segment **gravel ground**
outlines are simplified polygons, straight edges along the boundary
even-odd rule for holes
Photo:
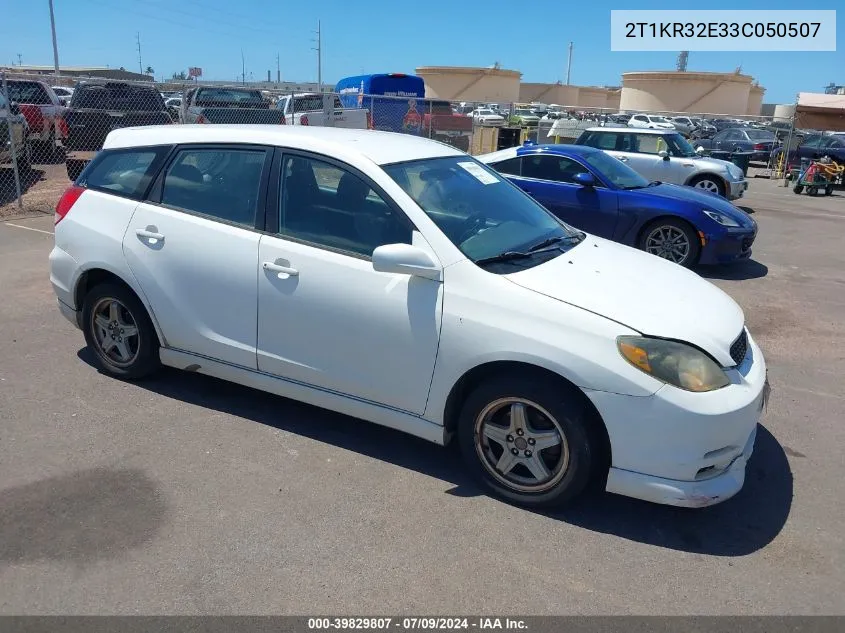
[[[171,372],[144,384],[127,384],[98,374],[79,334],[56,310],[47,272],[53,218],[20,219],[0,224],[0,502],[0,614],[102,614],[468,613],[549,614],[842,614],[845,591],[845,497],[840,479],[845,465],[845,396],[842,391],[845,368],[845,195],[812,199],[758,178],[743,205],[753,210],[761,227],[752,262],[699,271],[737,299],[768,359],[773,390],[743,492],[723,505],[696,511],[673,509],[604,494],[591,495],[565,511],[548,514],[521,510],[485,496],[467,479],[454,452],[362,422],[197,375]],[[37,183],[32,192],[52,185],[49,180]]]

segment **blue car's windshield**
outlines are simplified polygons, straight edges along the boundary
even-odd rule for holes
[[[580,233],[562,222],[518,188],[491,169],[468,156],[457,156],[412,161],[385,166],[384,170],[429,216],[452,242],[469,258],[475,261],[484,260],[506,253],[521,252],[553,238],[558,238],[562,241],[580,237]]]
[[[649,181],[641,176],[636,172],[618,159],[603,152],[588,153],[584,157],[585,161],[607,180],[617,187],[625,189],[631,189],[644,187],[648,186]]]

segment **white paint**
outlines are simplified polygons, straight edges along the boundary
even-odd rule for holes
[[[32,231],[50,235],[54,234],[53,232],[32,227],[25,226],[11,223],[12,222],[5,222],[4,225],[12,227]]]

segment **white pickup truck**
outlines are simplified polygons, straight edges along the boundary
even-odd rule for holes
[[[308,93],[283,96],[278,101],[276,107],[284,112],[286,124],[299,125],[324,126],[358,129],[365,129],[369,127],[370,116],[367,110],[355,108],[343,108],[339,96],[331,94]]]

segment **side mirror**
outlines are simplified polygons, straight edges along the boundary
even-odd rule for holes
[[[668,161],[669,159],[669,154],[666,150],[662,150],[658,152],[658,156],[660,156],[664,161]]]
[[[583,172],[575,174],[574,178],[574,182],[582,186],[587,187],[591,187],[595,186],[595,178],[591,173]]]
[[[442,267],[425,251],[418,247],[401,243],[378,246],[372,254],[372,262],[374,270],[381,272],[402,274],[416,276],[437,281],[442,281]]]

